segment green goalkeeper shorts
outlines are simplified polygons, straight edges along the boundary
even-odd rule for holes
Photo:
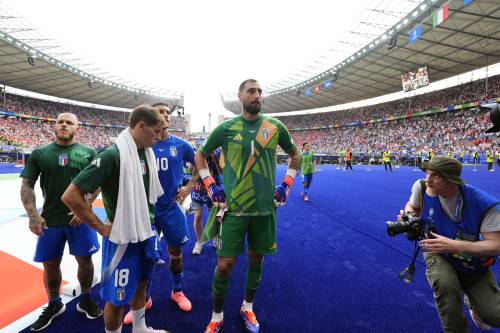
[[[249,250],[261,255],[275,254],[277,252],[276,237],[276,216],[275,212],[271,215],[265,216],[236,216],[228,215],[224,217],[220,234],[220,243],[217,252],[217,256],[230,257],[236,257],[244,253],[245,247],[245,235],[246,235]]]

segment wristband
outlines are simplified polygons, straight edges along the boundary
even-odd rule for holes
[[[211,176],[210,172],[208,168],[204,168],[206,169],[200,169],[199,172],[200,177],[203,181],[206,178]]]
[[[289,168],[288,167],[286,174],[286,175],[291,177],[293,179],[295,178],[297,174],[297,170]]]

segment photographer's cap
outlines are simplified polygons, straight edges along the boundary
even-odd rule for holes
[[[430,170],[434,171],[438,173],[444,177],[448,181],[460,185],[464,185],[465,181],[460,177],[462,169],[462,165],[459,161],[454,158],[445,156],[437,156],[432,158],[429,162],[422,162],[421,167],[422,171]]]

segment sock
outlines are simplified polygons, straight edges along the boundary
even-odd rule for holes
[[[146,330],[145,317],[145,307],[141,308],[143,309],[135,310],[131,310],[132,318],[132,333],[142,333]]]
[[[221,276],[217,268],[216,268],[214,273],[214,277],[212,283],[212,290],[213,308],[214,312],[218,313],[222,313],[225,299],[229,284],[230,280],[230,276],[224,277]]]
[[[249,262],[246,275],[246,282],[245,299],[248,303],[252,303],[254,299],[257,289],[261,280],[262,272],[262,265],[256,265],[250,262]]]
[[[54,296],[49,296],[49,305],[58,305],[62,303],[61,297],[58,295]]]
[[[83,301],[87,299],[90,299],[90,291],[84,292],[82,291],[79,297],[79,302]]]
[[[173,284],[173,291],[176,292],[181,291],[182,289],[182,280],[184,275],[183,272],[177,273],[173,273],[172,271],[171,275]]]
[[[253,311],[253,303],[250,303],[244,300],[242,306],[242,311]]]
[[[212,317],[211,321],[214,322],[221,322],[223,319],[223,312],[218,313],[214,312],[212,313]]]
[[[122,327],[122,325],[120,325],[120,327],[118,329],[114,330],[109,330],[105,328],[105,332],[108,333],[121,333]]]

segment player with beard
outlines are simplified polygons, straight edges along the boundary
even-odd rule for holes
[[[223,308],[231,273],[236,261],[236,257],[244,253],[246,237],[248,246],[248,266],[246,276],[246,286],[244,299],[240,312],[248,332],[259,332],[259,324],[253,311],[253,301],[261,279],[264,255],[275,254],[277,249],[276,240],[276,214],[275,201],[284,204],[296,175],[300,159],[298,152],[286,127],[278,120],[260,114],[262,100],[262,90],[257,80],[249,79],[240,84],[238,96],[242,106],[242,114],[224,122],[214,129],[206,143],[195,155],[196,166],[212,201],[225,212],[221,222],[217,251],[218,261],[212,284],[212,293],[213,309],[212,318],[206,329],[205,333],[220,332],[223,318]],[[217,185],[209,170],[206,159],[218,147],[222,148],[220,161],[224,182],[224,190]],[[276,154],[277,144],[290,156],[287,173],[281,184],[275,188]]]
[[[90,293],[94,272],[94,268],[91,256],[99,250],[96,232],[83,223],[61,202],[60,198],[73,179],[82,170],[95,158],[96,154],[94,149],[82,145],[76,142],[75,135],[78,128],[78,118],[72,113],[62,113],[57,118],[55,126],[55,142],[36,149],[32,153],[22,173],[21,199],[29,219],[29,227],[32,233],[38,236],[34,261],[43,263],[43,279],[49,302],[38,319],[29,327],[33,331],[40,331],[50,325],[53,319],[63,313],[66,307],[61,301],[60,292],[62,277],[60,266],[66,242],[68,242],[70,254],[74,256],[78,263],[78,271],[77,275],[81,288],[81,293],[77,310],[83,313],[90,319],[95,319],[101,315],[102,311],[90,297]],[[34,186],[40,175],[44,202],[41,214],[37,213]],[[89,204],[94,200],[98,192],[87,197]]]

